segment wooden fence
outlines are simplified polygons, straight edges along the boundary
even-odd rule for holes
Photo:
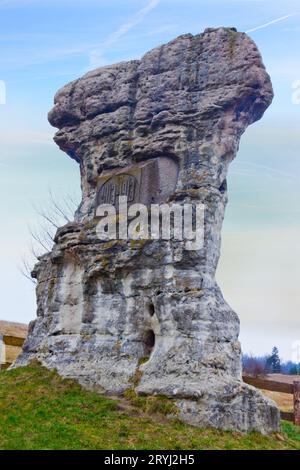
[[[0,345],[1,349],[0,354],[0,369],[7,369],[16,359],[20,353],[25,339],[24,337],[20,337],[8,335],[0,335]]]
[[[292,383],[285,383],[266,379],[262,378],[243,375],[244,382],[255,387],[260,389],[278,392],[292,394],[293,398],[294,412],[287,412],[281,411],[281,419],[291,421],[296,425],[300,426],[300,381],[294,381],[292,385]]]

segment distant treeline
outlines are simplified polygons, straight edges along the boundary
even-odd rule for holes
[[[291,361],[282,362],[280,358],[278,348],[274,347],[270,355],[261,356],[257,356],[244,354],[242,359],[243,371],[246,374],[256,376],[263,375],[271,373],[279,373],[293,375],[300,374],[300,363],[296,363]]]

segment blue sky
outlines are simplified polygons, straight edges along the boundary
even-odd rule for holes
[[[226,299],[239,314],[241,321],[241,340],[244,351],[261,353],[268,352],[275,343],[285,358],[290,358],[292,342],[300,339],[300,247],[300,158],[299,153],[300,105],[292,102],[293,87],[300,78],[300,2],[293,0],[280,1],[256,0],[43,0],[0,0],[0,79],[6,83],[6,105],[0,105],[0,207],[2,218],[0,237],[0,275],[1,297],[0,318],[27,322],[35,317],[35,300],[33,287],[19,272],[18,266],[30,243],[28,225],[39,223],[32,204],[46,205],[49,198],[49,187],[58,198],[70,193],[80,194],[78,166],[55,147],[52,138],[55,131],[47,123],[47,113],[52,106],[54,94],[61,86],[97,66],[140,57],[148,50],[183,33],[198,33],[209,26],[234,26],[241,31],[248,31],[259,47],[274,86],[275,100],[262,120],[248,129],[242,139],[238,157],[232,164],[229,179],[229,200],[223,234],[223,243],[218,278]]]

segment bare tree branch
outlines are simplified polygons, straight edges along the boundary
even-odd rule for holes
[[[53,195],[51,190],[49,191],[51,202],[57,214],[61,216],[67,223],[71,222],[71,218],[70,216],[63,206],[63,205],[60,206],[56,201]],[[65,201],[64,199],[64,203],[65,205]],[[72,214],[73,216],[73,213]]]
[[[43,255],[50,252],[52,249],[56,232],[58,228],[74,220],[74,214],[78,206],[78,202],[75,197],[68,195],[64,196],[58,203],[50,188],[49,193],[49,202],[48,207],[44,208],[33,205],[33,207],[40,220],[38,222],[38,229],[30,226],[28,228],[32,241],[29,251],[32,259],[29,261],[25,259],[22,260],[22,266],[19,268],[22,274],[33,283],[36,283],[31,277],[31,273],[34,263]]]
[[[31,273],[32,270],[30,265],[28,261],[25,259],[23,259],[22,262],[21,266],[19,268],[20,271],[23,276],[28,279],[31,283],[36,284],[36,280],[32,278]]]

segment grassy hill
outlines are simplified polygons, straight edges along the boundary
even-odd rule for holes
[[[165,415],[172,406],[168,400],[160,398],[138,398],[127,393],[127,399],[112,399],[84,390],[73,381],[61,379],[55,372],[51,372],[38,365],[32,366],[0,373],[0,449],[148,449],[152,450],[163,449],[300,449],[300,429],[288,423],[282,422],[282,431],[281,435],[264,436],[254,433],[248,435],[212,430],[204,430],[183,424],[176,420],[168,420]]]

